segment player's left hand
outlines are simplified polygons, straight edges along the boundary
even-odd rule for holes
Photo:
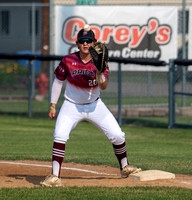
[[[54,108],[55,109],[50,109],[49,112],[48,116],[52,119],[54,119],[56,115],[56,109]]]

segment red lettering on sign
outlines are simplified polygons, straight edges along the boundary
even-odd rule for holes
[[[165,44],[169,42],[170,40],[171,31],[169,27],[165,26],[161,26],[157,31],[156,40],[157,43],[161,44]]]
[[[147,31],[147,27],[146,26],[142,27],[141,31],[140,28],[141,27],[131,27],[131,31],[132,33],[131,37],[131,41],[129,45],[129,47],[137,47],[140,43],[145,35]]]
[[[129,41],[129,37],[130,33],[128,32],[130,32],[128,28],[126,27],[120,26],[116,28],[116,30],[114,40],[118,43],[127,43]]]
[[[108,43],[112,40],[117,44],[127,44],[129,48],[134,48],[138,46],[141,42],[147,33],[148,34],[156,34],[155,39],[155,41],[159,44],[165,44],[169,42],[171,37],[171,28],[169,25],[165,25],[159,26],[159,22],[158,19],[154,18],[150,18],[147,23],[147,24],[142,26],[138,25],[134,25],[130,26],[126,25],[117,25],[119,26],[111,25],[104,25],[102,26],[94,24],[90,24],[92,30],[94,31],[96,39],[102,42]],[[76,42],[77,36],[78,31],[83,28],[85,24],[87,24],[86,20],[80,17],[72,17],[67,19],[64,23],[63,28],[63,34],[62,32],[63,39],[66,43],[73,44]]]
[[[92,27],[91,25],[91,29],[95,34],[95,39],[98,40],[100,39],[101,35],[101,28],[98,26],[93,25]]]
[[[77,34],[80,29],[82,29],[85,24],[85,23],[82,19],[78,18],[72,18],[68,20],[67,20],[64,25],[64,29],[63,36],[66,42],[72,43],[70,42],[75,42],[77,38]]]
[[[103,33],[101,41],[102,39],[103,42],[107,42],[108,44],[110,36],[113,36],[114,28],[113,26],[109,26],[109,27],[104,26],[102,30]]]
[[[149,20],[148,24],[149,28],[148,33],[151,34],[155,32],[158,26],[158,21],[156,19],[153,19]]]

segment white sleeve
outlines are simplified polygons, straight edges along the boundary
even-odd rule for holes
[[[55,78],[53,82],[51,93],[51,103],[53,103],[57,104],[57,102],[59,98],[61,91],[61,90],[63,86],[64,81],[60,81],[59,79]]]

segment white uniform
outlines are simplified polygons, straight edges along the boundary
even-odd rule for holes
[[[78,52],[64,57],[55,71],[56,78],[53,83],[51,99],[51,103],[57,103],[61,90],[64,80],[67,80],[64,96],[65,100],[60,110],[56,123],[54,134],[54,141],[65,144],[69,138],[70,133],[76,126],[79,122],[85,120],[90,122],[103,132],[111,142],[112,144],[119,145],[125,142],[125,134],[121,130],[116,120],[112,114],[105,105],[99,97],[100,95],[100,90],[98,84],[96,80],[96,69],[91,60],[86,64],[81,61]],[[108,73],[106,70],[103,75],[108,79]]]

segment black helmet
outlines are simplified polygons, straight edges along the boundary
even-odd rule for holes
[[[88,30],[88,31],[83,28],[84,29],[82,29],[78,32],[77,39],[78,41],[83,38],[90,39],[94,41],[96,41],[94,32],[92,30]]]

